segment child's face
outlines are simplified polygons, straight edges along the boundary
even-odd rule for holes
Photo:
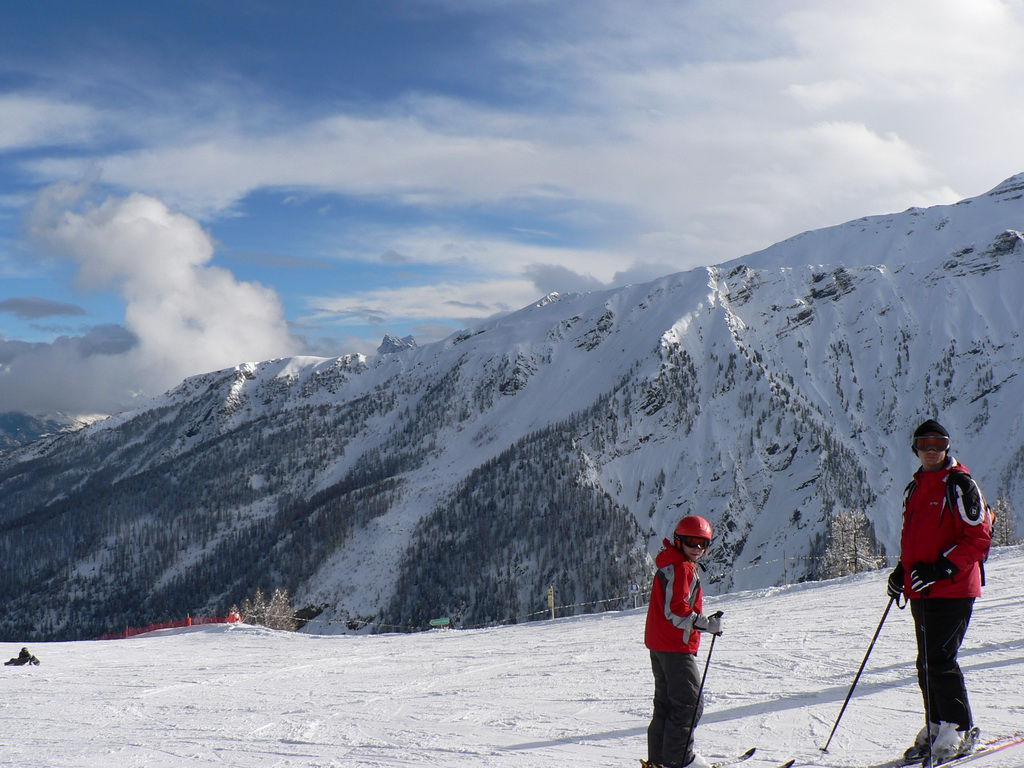
[[[682,547],[683,552],[690,561],[696,563],[705,555],[710,544],[710,540],[705,538],[685,536],[678,539]]]

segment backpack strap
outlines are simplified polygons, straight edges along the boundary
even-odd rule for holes
[[[960,468],[951,470],[947,476],[946,499],[947,506],[953,514],[960,514],[963,520],[970,525],[985,525],[991,529],[993,514],[979,486],[969,473]],[[984,566],[989,554],[987,549],[979,562],[981,585],[986,586],[985,570]]]
[[[953,469],[948,473],[946,485],[946,503],[951,512],[959,514],[965,522],[971,525],[984,524],[987,513],[987,504],[979,486],[967,472],[960,469]]]
[[[906,512],[906,506],[912,494],[916,488],[916,480],[911,480],[908,484],[904,491],[903,498],[904,516]]]

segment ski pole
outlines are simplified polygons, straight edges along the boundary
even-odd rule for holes
[[[686,747],[683,754],[684,759],[689,752],[693,742],[693,734],[697,723],[701,699],[704,688],[708,670],[717,635],[713,634],[701,679],[694,707],[694,713],[691,722]],[[713,616],[721,617],[724,613],[718,610]]]
[[[822,752],[828,752],[828,747],[851,698],[870,655],[891,607],[896,598],[892,597],[887,605],[858,671],[855,677],[830,734],[828,740],[824,746],[820,748]]]
[[[928,646],[926,626],[926,603],[923,599],[920,603],[920,647],[921,669],[923,673],[925,709],[925,724],[928,750],[927,761],[923,764],[929,768],[934,767],[933,742],[931,731],[931,697],[928,662]],[[923,593],[927,596],[928,589]]]

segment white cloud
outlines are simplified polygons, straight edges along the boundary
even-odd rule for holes
[[[297,343],[289,333],[277,293],[261,285],[238,281],[229,271],[208,265],[214,250],[208,234],[193,219],[172,211],[158,199],[139,194],[109,199],[95,206],[82,202],[85,189],[62,185],[44,191],[29,220],[31,235],[44,251],[73,260],[77,264],[79,282],[84,289],[117,291],[125,303],[124,328],[95,329],[81,337],[63,337],[53,343],[23,346],[0,371],[4,395],[0,409],[38,410],[42,408],[77,412],[108,412],[125,406],[132,397],[157,394],[189,375],[297,352]]]
[[[467,272],[457,279],[439,280],[424,284],[397,286],[310,298],[312,314],[307,320],[315,324],[334,323],[341,325],[374,325],[384,329],[409,321],[420,321],[412,330],[420,342],[437,340],[468,324],[517,310],[552,292],[566,293],[594,291],[627,284],[652,280],[674,271],[671,265],[619,261],[620,270],[610,273],[606,279],[598,279],[588,272],[585,261],[580,264],[582,271],[567,267],[562,263],[516,263],[516,271],[495,276],[479,271]],[[440,319],[446,320],[455,325],[432,322]]]
[[[0,123],[0,150],[23,149],[56,144],[76,143],[90,138],[95,135],[96,128],[100,121],[97,111],[91,107],[38,96],[16,94],[0,94],[0,114],[4,115]]]
[[[657,266],[617,249],[560,248],[548,245],[472,235],[436,227],[406,231],[396,236],[378,232],[348,233],[351,239],[341,255],[348,261],[375,260],[384,248],[377,238],[386,237],[391,247],[405,258],[403,264],[429,265],[434,268],[433,278],[396,276],[389,287],[321,294],[306,299],[312,315],[303,322],[321,323],[328,321],[351,325],[366,324],[386,328],[410,321],[444,320],[460,326],[520,308],[551,292],[583,292],[651,279],[676,271],[672,265],[661,261]],[[432,340],[420,333],[420,341]]]
[[[603,285],[614,279],[614,275],[636,260],[630,252],[611,247],[599,248],[566,247],[547,243],[556,239],[527,229],[514,227],[488,234],[472,234],[453,227],[432,226],[388,231],[372,228],[346,230],[344,242],[339,244],[332,253],[335,258],[347,262],[384,262],[396,267],[412,265],[429,266],[447,282],[480,277],[520,279],[536,265],[558,265],[580,275],[588,275]]]
[[[197,138],[156,144],[99,158],[104,180],[126,189],[145,189],[199,216],[229,209],[254,190],[272,186],[384,198],[422,209],[560,201],[581,213],[593,207],[622,211],[635,244],[676,242],[684,252],[637,254],[686,266],[728,259],[805,229],[941,197],[950,188],[976,194],[1024,167],[1024,153],[1013,135],[1023,116],[1024,100],[1014,97],[1024,76],[1017,45],[1024,28],[1020,13],[995,0],[971,2],[911,0],[896,7],[880,1],[824,8],[813,2],[738,3],[709,6],[659,2],[640,17],[618,3],[570,5],[571,11],[540,7],[560,22],[547,38],[500,38],[494,47],[566,91],[558,106],[541,109],[481,104],[453,96],[410,94],[372,113],[340,112],[306,123],[267,119],[266,110],[250,125],[233,105],[231,117],[183,134]],[[87,160],[39,160],[32,167],[50,178],[73,176]],[[971,163],[955,160],[967,140],[974,148]]]
[[[333,319],[342,324],[362,324],[368,322],[381,325],[401,319],[430,320],[441,318],[469,322],[518,309],[540,297],[536,287],[531,280],[510,278],[500,279],[482,279],[370,290],[353,294],[322,297],[311,300],[316,312],[314,320]]]

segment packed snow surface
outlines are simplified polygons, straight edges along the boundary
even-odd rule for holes
[[[126,640],[29,644],[41,667],[4,667],[0,708],[0,766],[100,768],[138,766],[291,766],[328,767],[441,766],[487,768],[635,766],[644,753],[652,684],[643,635],[644,608],[634,610],[476,630],[437,630],[413,635],[315,636],[237,624],[158,632]],[[725,634],[716,640],[708,668],[706,713],[698,731],[698,750],[713,759],[757,747],[749,768],[766,768],[795,757],[798,766],[882,766],[904,750],[923,723],[909,610],[891,609],[828,753],[821,752],[886,606],[884,570],[837,580],[734,593],[709,599],[707,609],[725,611]],[[1024,596],[1021,589],[1024,547],[997,549],[987,567],[988,580],[961,654],[976,719],[986,738],[1024,729]],[[973,761],[978,768],[1007,768],[1024,764],[1024,746]],[[3,643],[0,654],[16,656],[22,643]],[[698,660],[703,668],[710,645],[706,637]]]

